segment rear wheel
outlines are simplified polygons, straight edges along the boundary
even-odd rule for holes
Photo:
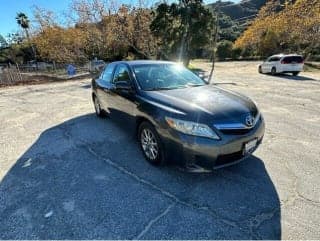
[[[271,72],[272,75],[276,75],[276,68],[274,67],[272,67]]]
[[[292,72],[293,76],[297,76],[299,73],[300,72]]]
[[[160,138],[152,124],[148,122],[142,122],[139,127],[138,134],[139,143],[144,156],[148,162],[154,165],[160,165],[164,163],[163,159],[164,155],[162,146]]]
[[[100,103],[97,97],[95,96],[93,96],[93,101],[96,115],[101,118],[105,116],[105,114],[102,108],[101,107]]]

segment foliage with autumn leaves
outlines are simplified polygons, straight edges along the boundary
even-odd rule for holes
[[[33,41],[37,48],[37,50],[42,59],[51,60],[58,62],[84,62],[95,57],[106,60],[117,59],[124,57],[130,51],[143,58],[148,58],[148,56],[154,55],[156,45],[153,36],[150,31],[149,26],[151,19],[151,11],[146,9],[138,8],[131,8],[122,4],[116,12],[102,13],[97,22],[89,20],[90,14],[90,9],[86,17],[83,12],[79,12],[79,17],[74,27],[63,28],[52,21],[43,23],[38,33],[34,36]],[[45,12],[36,15],[41,19]]]
[[[73,0],[71,5],[69,15],[64,20],[70,24],[60,24],[53,12],[36,7],[33,11],[36,25],[30,32],[30,37],[23,41],[12,41],[9,47],[2,52],[16,63],[18,55],[23,57],[23,62],[35,56],[39,60],[66,63],[80,63],[95,58],[107,60],[116,60],[126,58],[156,58],[177,59],[181,56],[185,64],[200,51],[204,51],[208,57],[212,51],[212,42],[215,17],[203,4],[202,0],[180,0],[171,4],[163,3],[159,4],[154,8],[144,6],[132,7],[125,5],[115,5],[116,1],[110,1],[111,5],[107,6],[105,0]],[[236,41],[232,44],[233,39],[223,38],[220,27],[220,41],[217,45],[217,54],[220,59],[229,58],[235,59],[241,56],[265,56],[281,52],[297,52],[307,56],[311,54],[320,55],[320,0],[268,0],[265,6],[261,8],[258,15]],[[18,23],[30,21],[21,13],[17,17]],[[21,26],[29,37],[29,26]]]
[[[257,17],[246,31],[235,41],[234,48],[240,48],[249,55],[254,55],[265,56],[281,52],[295,52],[303,54],[307,56],[311,54],[320,54],[320,0],[305,0],[287,1],[282,3],[278,0],[270,0],[260,11]]]
[[[72,6],[74,12],[77,16],[75,26],[67,28],[59,27],[48,12],[38,9],[35,15],[41,27],[39,31],[32,40],[37,48],[38,52],[42,59],[53,60],[59,62],[83,62],[86,58],[91,59],[95,57],[106,60],[122,59],[128,57],[129,52],[136,58],[142,58],[146,59],[155,58],[178,59],[180,56],[186,65],[196,50],[203,48],[210,43],[212,37],[213,21],[214,20],[210,11],[204,7],[202,0],[180,0],[176,3],[169,4],[161,3],[154,9],[142,7],[130,7],[126,5],[122,5],[115,9],[105,8],[103,1],[79,0],[81,1],[74,1]]]

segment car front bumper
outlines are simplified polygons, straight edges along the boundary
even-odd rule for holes
[[[199,137],[183,134],[172,129],[160,130],[160,132],[166,152],[166,158],[169,160],[173,159],[181,163],[192,162],[196,162],[197,164],[207,168],[211,168],[215,169],[235,164],[247,158],[253,152],[254,152],[261,143],[264,135],[265,125],[263,118],[261,116],[261,119],[254,128],[245,134],[239,135],[231,135],[219,133],[221,137],[221,140],[214,140],[207,138]],[[257,145],[249,152],[245,153],[244,148],[246,143],[254,139],[257,139]]]

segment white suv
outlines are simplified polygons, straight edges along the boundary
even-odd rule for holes
[[[291,55],[286,55],[280,54],[282,55],[274,55],[270,57],[260,65],[259,65],[258,69],[259,73],[270,73],[274,75],[278,73],[291,73],[295,76],[299,74],[303,69],[304,61],[302,56],[301,55],[289,54]]]

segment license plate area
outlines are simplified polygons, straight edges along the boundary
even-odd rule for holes
[[[257,145],[258,139],[256,138],[254,139],[249,141],[244,144],[244,151],[243,149],[244,154],[251,153],[254,151]]]

